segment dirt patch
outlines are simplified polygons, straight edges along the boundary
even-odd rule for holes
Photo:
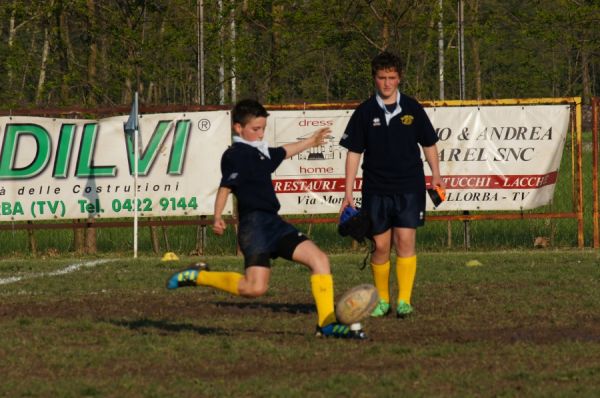
[[[195,294],[175,294],[166,296],[155,294],[102,294],[91,296],[62,298],[54,301],[31,302],[5,303],[0,307],[0,319],[6,320],[27,318],[82,319],[108,322],[132,330],[154,330],[164,334],[191,331],[204,335],[210,334],[221,335],[263,333],[290,333],[283,330],[271,330],[246,328],[234,329],[211,326],[199,326],[189,321],[196,319],[210,320],[212,324],[218,320],[240,320],[246,317],[285,322],[302,322],[306,324],[306,334],[312,333],[312,326],[316,316],[313,302],[294,302],[292,297],[285,297],[293,302],[277,302],[273,299],[245,300],[235,297],[228,299],[207,290]],[[600,319],[589,318],[574,319],[570,325],[549,326],[553,322],[538,315],[529,319],[518,319],[514,327],[496,326],[491,322],[478,322],[467,327],[443,324],[438,321],[430,321],[417,315],[408,321],[398,320],[391,316],[384,319],[368,319],[364,323],[372,340],[384,342],[401,340],[411,344],[430,344],[443,342],[466,343],[486,341],[509,344],[519,342],[538,344],[553,344],[564,341],[600,342]],[[306,335],[300,332],[291,334]]]

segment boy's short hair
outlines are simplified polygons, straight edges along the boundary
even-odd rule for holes
[[[260,117],[268,117],[269,115],[265,108],[257,101],[252,99],[243,99],[236,103],[231,112],[232,124],[238,123],[243,126],[247,123],[253,118]]]
[[[400,75],[402,72],[403,67],[401,58],[389,52],[384,51],[373,58],[371,62],[372,76],[375,76],[379,70],[395,69]]]

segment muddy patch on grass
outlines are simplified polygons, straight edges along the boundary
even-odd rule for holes
[[[0,309],[0,320],[32,318],[79,319],[108,322],[132,331],[154,331],[162,334],[192,332],[202,335],[223,335],[260,333],[291,334],[285,327],[277,331],[277,323],[306,324],[306,333],[310,334],[317,317],[313,302],[305,301],[306,296],[298,297],[298,302],[288,295],[286,302],[278,302],[275,298],[248,300],[237,297],[228,298],[208,291],[203,291],[196,294],[137,294],[133,295],[118,293],[47,300],[39,302],[32,300],[1,304]],[[464,320],[453,325],[451,319],[444,323],[424,319],[420,320],[418,314],[409,320],[399,320],[390,316],[384,319],[367,319],[363,323],[371,339],[382,342],[401,341],[411,344],[493,342],[510,344],[520,342],[536,344],[554,344],[567,341],[600,342],[600,320],[589,318],[575,319],[568,325],[552,325],[551,320],[537,315],[529,319],[517,319],[514,326],[494,326],[484,314],[481,320],[472,319],[466,324]],[[238,322],[246,318],[253,320],[245,326],[236,329],[214,326],[213,323]],[[197,321],[203,321],[208,325],[199,325]],[[303,335],[302,330],[292,334]],[[273,330],[266,329],[267,322]]]

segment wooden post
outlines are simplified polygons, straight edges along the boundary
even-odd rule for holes
[[[37,256],[37,244],[34,233],[33,229],[28,229],[28,236],[29,248],[30,252],[33,256]],[[27,221],[28,224],[33,225],[32,221]]]
[[[157,229],[155,226],[150,226],[150,232],[152,248],[154,254],[160,254],[160,244],[158,236]]]

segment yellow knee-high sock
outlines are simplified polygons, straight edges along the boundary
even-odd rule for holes
[[[230,293],[235,295],[239,295],[238,285],[240,280],[244,277],[242,274],[234,272],[222,272],[204,271],[200,271],[196,283],[197,285],[213,287]]]
[[[416,273],[417,259],[416,255],[409,257],[398,257],[396,260],[396,272],[399,286],[398,297],[398,301],[402,300],[410,305],[411,300],[412,290]]]
[[[380,298],[388,303],[390,302],[389,291],[390,262],[388,261],[382,264],[378,264],[370,263],[371,267],[375,286],[376,287]]]
[[[334,310],[334,302],[333,279],[331,274],[313,274],[310,279],[311,281],[311,287],[317,310],[318,318],[318,326],[323,326],[336,321]]]

